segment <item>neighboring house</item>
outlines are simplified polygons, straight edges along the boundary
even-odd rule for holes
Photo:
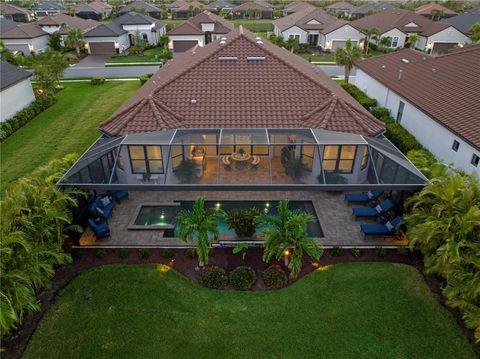
[[[99,25],[98,22],[90,19],[86,20],[75,16],[66,15],[68,14],[59,13],[54,15],[44,17],[36,22],[42,29],[44,31],[50,34],[56,33],[56,32],[60,33],[63,41],[64,41],[69,31],[73,29],[80,29],[83,34],[90,30]]]
[[[373,116],[321,70],[298,56],[267,41],[263,41],[241,26],[225,36],[225,40],[191,50],[166,64],[111,116],[100,128],[101,138],[77,161],[59,182],[59,186],[72,186],[102,193],[108,190],[129,190],[131,201],[142,196],[147,202],[157,196],[148,196],[151,191],[215,191],[219,200],[227,199],[228,194],[220,191],[253,191],[315,190],[319,191],[366,190],[377,188],[386,190],[418,190],[426,184],[426,179],[383,135],[385,126]],[[296,181],[284,170],[291,162],[304,164]],[[188,160],[194,167],[195,176],[184,178],[176,172]],[[122,213],[121,220],[114,211],[113,218],[122,222],[119,226],[126,228],[135,215],[119,209]],[[343,204],[343,196],[325,192],[325,199]],[[157,242],[164,232],[158,231]],[[348,206],[343,213],[348,216]]]
[[[175,2],[169,3],[165,5],[166,8],[171,11],[175,11],[182,6],[188,1],[184,0],[176,0]]]
[[[336,48],[343,47],[347,40],[351,40],[353,43],[361,46],[364,36],[359,30],[353,27],[348,23],[339,21],[337,18],[327,14],[323,9],[317,8],[313,11],[308,9],[293,14],[273,21],[275,36],[282,36],[286,39],[292,37],[296,38],[299,43],[306,43],[313,47],[319,47],[325,50],[335,50]]]
[[[18,23],[4,18],[0,18],[0,35],[5,32],[17,26],[18,24]]]
[[[232,10],[234,6],[230,2],[223,0],[218,0],[210,3],[206,6],[208,10],[214,12],[218,14],[222,12],[223,13],[230,13]]]
[[[356,7],[351,8],[348,12],[348,17],[352,19],[357,19],[362,18],[366,16],[386,10],[390,10],[397,9],[397,7],[390,3],[369,3]]]
[[[477,10],[472,10],[456,16],[441,20],[443,22],[451,25],[460,31],[467,36],[471,35],[470,28],[476,23],[480,23],[480,9],[475,9]]]
[[[32,14],[29,10],[22,8],[4,2],[0,2],[0,18],[11,20],[17,22],[29,22],[32,18]]]
[[[99,1],[93,1],[95,2],[77,4],[75,7],[75,15],[83,19],[102,20],[110,17],[112,10],[112,6],[106,3]]]
[[[273,19],[274,6],[270,4],[265,1],[259,0],[255,0],[253,1],[249,1],[242,4],[233,8],[232,11],[233,15],[237,18],[249,18],[262,19]]]
[[[349,15],[350,10],[354,8],[354,7],[351,3],[345,2],[338,2],[336,3],[335,3],[325,7],[325,10],[329,13],[337,16],[348,17]]]
[[[434,57],[409,49],[357,62],[356,84],[359,88],[378,101],[378,105],[389,109],[392,116],[424,146],[440,160],[446,163],[452,163],[457,167],[468,172],[477,172],[480,176],[480,119],[478,85],[480,80],[480,44],[455,50],[446,55]]]
[[[161,19],[161,9],[157,7],[150,3],[142,2],[144,1],[135,1],[121,8],[119,12],[119,15],[121,15],[137,10],[137,12],[140,12],[149,16],[157,19]]]
[[[59,13],[64,13],[66,12],[66,8],[62,5],[58,3],[52,2],[43,2],[38,5],[33,11],[37,17],[42,17],[52,15]]]
[[[34,94],[30,80],[32,73],[28,72],[9,63],[0,61],[0,121],[4,121],[9,119],[15,115],[19,111],[26,107],[35,100]]]
[[[48,47],[48,43],[49,33],[44,31],[40,26],[35,23],[19,23],[15,26],[0,34],[0,38],[7,49],[13,52],[17,51],[22,53],[23,55],[28,56],[33,52],[36,53],[44,52]]]
[[[84,36],[86,43],[87,50],[89,54],[98,55],[115,54],[122,53],[130,47],[129,33],[116,23],[108,23],[106,24],[101,24],[85,33]]]
[[[205,11],[191,18],[184,23],[176,27],[167,33],[170,40],[170,46],[173,50],[174,53],[184,52],[197,45],[201,47],[211,42],[219,39],[224,35],[232,31],[234,27],[232,23],[219,16],[208,11]]]
[[[452,17],[458,15],[456,12],[446,7],[441,4],[432,2],[421,6],[415,9],[415,13],[426,17],[433,20],[438,20]]]
[[[283,11],[283,15],[284,17],[300,11],[308,10],[312,11],[316,9],[317,8],[309,3],[308,3],[300,1],[296,2],[293,2],[285,6]]]
[[[187,2],[172,11],[174,11],[174,17],[177,18],[182,18],[186,19],[190,17],[194,16],[200,12],[207,7],[206,5],[196,0],[192,0],[194,1]]]
[[[114,23],[122,27],[124,30],[128,32],[129,41],[131,46],[135,44],[137,36],[138,36],[152,45],[156,45],[162,35],[166,34],[166,27],[163,21],[157,19],[147,15],[134,12],[125,13],[114,21]]]
[[[405,10],[398,9],[394,10],[386,10],[351,22],[351,25],[359,30],[366,28],[371,29],[376,28],[379,32],[381,37],[389,37],[391,41],[388,47],[392,48],[403,48],[408,40],[409,34],[419,34],[419,41],[415,44],[415,48],[425,51],[438,54],[443,53],[456,46],[465,44],[470,41],[468,37],[454,27],[448,24],[440,22],[435,22],[420,15]]]

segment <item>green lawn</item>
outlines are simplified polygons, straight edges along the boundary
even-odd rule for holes
[[[331,266],[315,272],[288,288],[273,292],[250,292],[216,291],[197,286],[173,270],[167,271],[157,265],[113,265],[97,267],[75,278],[59,295],[36,329],[23,358],[291,358],[409,358],[461,359],[476,358],[473,350],[452,317],[434,298],[418,272],[413,268],[405,265],[384,263],[351,263]]]
[[[335,62],[335,58],[334,54],[314,55],[302,53],[303,54],[297,54],[301,57],[307,60],[311,59],[311,62]]]
[[[239,27],[241,25],[247,29],[253,32],[264,32],[273,31],[273,27],[272,22],[274,20],[264,19],[255,20],[241,19],[232,20],[232,23],[233,21],[235,27]]]
[[[116,55],[111,57],[107,62],[112,63],[116,63],[137,62],[156,62],[163,61],[155,56],[158,55],[162,52],[163,48],[159,47],[157,47],[152,49],[147,50],[144,52],[144,56],[128,56]]]
[[[98,125],[107,119],[141,84],[137,81],[128,82],[110,82],[97,86],[93,86],[88,83],[72,83],[64,84],[65,89],[58,93],[58,99],[57,103],[42,113],[0,145],[1,155],[1,175],[0,179],[2,187],[21,176],[27,175],[37,167],[55,158],[59,158],[69,153],[75,152],[80,154],[88,148],[99,135]]]

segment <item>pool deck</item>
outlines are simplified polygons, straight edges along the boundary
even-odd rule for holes
[[[334,246],[351,247],[376,246],[405,246],[407,242],[393,237],[381,238],[369,238],[365,239],[360,230],[360,223],[376,223],[372,220],[362,219],[356,221],[351,209],[353,206],[344,201],[344,194],[340,192],[306,191],[209,191],[138,191],[129,193],[129,199],[117,204],[109,221],[111,236],[100,240],[84,242],[85,246],[106,247],[189,247],[194,246],[195,242],[186,243],[174,238],[163,238],[163,230],[129,230],[128,227],[140,204],[159,203],[170,203],[183,200],[194,200],[201,195],[207,200],[221,201],[232,200],[267,200],[271,201],[284,199],[304,201],[312,201],[325,237],[317,239],[326,247]],[[236,237],[228,233],[219,238],[224,243],[239,241]],[[254,237],[248,241],[254,244],[260,242],[258,238]]]

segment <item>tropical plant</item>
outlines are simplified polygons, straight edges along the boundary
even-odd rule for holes
[[[430,14],[433,21],[438,20],[440,20],[444,14],[443,10],[439,9],[432,9]]]
[[[428,178],[434,178],[446,175],[450,167],[443,163],[437,160],[428,150],[424,149],[418,150],[412,150],[407,153],[408,159]]]
[[[255,271],[250,267],[244,266],[240,266],[231,271],[229,275],[228,280],[229,284],[237,290],[245,291],[251,289],[257,278]]]
[[[420,39],[419,35],[415,33],[409,35],[407,41],[406,40],[406,45],[411,48],[415,48],[417,43]]]
[[[255,234],[256,228],[255,221],[256,217],[261,213],[257,208],[250,208],[246,209],[237,209],[227,212],[227,224],[230,229],[234,229],[236,234],[240,237],[251,237]]]
[[[386,37],[381,37],[378,42],[379,48],[383,51],[391,45],[392,38],[388,36],[384,36]]]
[[[168,35],[164,35],[160,36],[158,43],[159,46],[167,50],[168,50],[169,39]]]
[[[180,163],[175,169],[175,174],[181,183],[192,183],[198,178],[199,174],[199,170],[195,161],[191,159],[183,159]]]
[[[76,28],[72,28],[74,29],[69,30],[67,34],[67,36],[65,40],[65,45],[68,47],[75,48],[76,52],[79,57],[81,56],[81,52],[80,49],[84,47],[85,43],[84,39],[83,34],[80,29]]]
[[[375,27],[373,28],[363,28],[359,31],[366,35],[365,42],[365,47],[364,49],[366,54],[369,54],[370,42],[376,40],[379,35],[379,30]]]
[[[38,55],[33,55],[28,58],[29,64],[33,70],[35,79],[40,89],[47,93],[54,93],[56,86],[59,86],[59,81],[65,70],[68,66],[68,62],[61,53],[50,50]]]
[[[249,248],[248,243],[244,242],[242,242],[238,244],[233,248],[232,253],[235,254],[241,253],[242,259],[243,260],[245,260],[245,257]]]
[[[61,40],[61,35],[59,32],[55,32],[49,36],[48,43],[49,48],[53,49],[51,50],[60,51],[62,48],[62,43],[61,45],[62,38]]]
[[[323,252],[323,248],[318,241],[311,237],[307,236],[306,231],[308,223],[314,220],[313,216],[307,213],[296,210],[290,210],[288,206],[288,201],[283,200],[278,203],[278,216],[261,215],[257,217],[257,224],[263,225],[267,228],[262,231],[262,236],[266,239],[263,257],[264,262],[268,262],[273,258],[279,260],[284,256],[290,256],[289,262],[290,274],[290,278],[296,278],[300,272],[302,267],[302,259],[304,254],[315,260],[319,259]]]
[[[479,42],[480,40],[480,22],[476,22],[478,23],[474,23],[470,28],[470,34],[471,32],[470,38],[473,43]]]
[[[285,47],[293,53],[294,52],[296,47],[298,46],[298,42],[296,38],[292,36],[293,37],[289,37],[285,43]]]
[[[192,210],[185,209],[179,212],[176,218],[179,238],[183,241],[197,240],[196,249],[200,266],[208,264],[208,258],[209,248],[212,240],[217,240],[219,235],[217,222],[217,218],[225,216],[225,212],[219,209],[207,208],[203,197],[198,197],[193,206]]]
[[[347,40],[345,44],[344,48],[337,48],[335,52],[335,61],[338,66],[343,66],[344,70],[345,82],[349,82],[350,73],[356,61],[360,60],[362,57],[362,52],[360,48],[352,43],[351,40]]]

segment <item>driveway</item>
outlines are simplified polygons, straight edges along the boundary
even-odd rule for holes
[[[104,67],[105,62],[112,56],[110,55],[107,54],[103,55],[90,55],[86,57],[70,68],[93,68]]]

